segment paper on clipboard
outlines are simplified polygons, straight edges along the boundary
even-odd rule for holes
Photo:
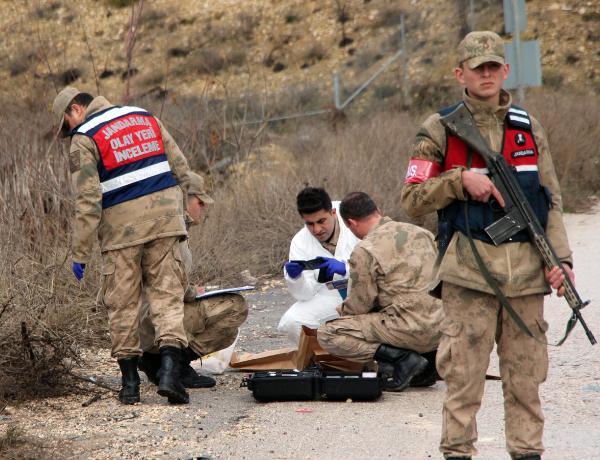
[[[215,290],[208,291],[201,294],[196,295],[195,299],[200,300],[223,294],[237,293],[245,291],[254,290],[255,286],[246,285],[246,286],[219,289]]]
[[[332,290],[336,289],[338,290],[343,289],[347,289],[348,285],[348,279],[340,279],[338,280],[334,280],[326,282],[325,284],[327,287],[327,289]]]

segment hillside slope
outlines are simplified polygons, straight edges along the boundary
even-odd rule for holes
[[[145,0],[131,60],[131,95],[138,96],[148,94],[162,95],[165,88],[177,95],[239,95],[243,93],[270,94],[292,87],[305,89],[305,98],[310,99],[319,93],[330,93],[332,71],[340,71],[343,85],[350,86],[362,80],[398,48],[400,15],[405,14],[408,78],[414,96],[422,89],[451,78],[455,47],[466,26],[469,1],[463,0],[204,0],[191,1]],[[32,102],[36,99],[50,100],[55,90],[71,82],[94,92],[98,90],[118,101],[124,95],[127,65],[125,46],[131,11],[128,0],[79,1],[55,0],[20,2],[0,0],[0,78],[5,82],[0,89],[5,97]],[[561,1],[527,0],[528,24],[523,39],[540,39],[544,82],[554,87],[600,88],[600,2],[579,0]],[[475,0],[474,26],[503,32],[502,1]],[[399,91],[402,81],[399,62],[381,77],[380,97]]]

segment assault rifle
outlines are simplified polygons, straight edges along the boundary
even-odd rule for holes
[[[481,155],[486,164],[493,182],[500,192],[505,201],[504,216],[487,227],[485,231],[495,245],[499,245],[523,229],[527,230],[533,243],[538,250],[547,268],[559,267],[564,273],[565,298],[573,312],[572,322],[579,320],[591,344],[596,344],[596,340],[579,311],[588,304],[590,300],[583,302],[569,277],[565,272],[559,259],[547,238],[543,229],[522,190],[511,168],[506,162],[503,156],[492,151],[478,129],[470,113],[464,104],[460,104],[457,108],[450,113],[441,117],[442,124],[471,148]]]

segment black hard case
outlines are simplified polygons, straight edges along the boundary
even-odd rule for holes
[[[315,371],[266,371],[264,372],[257,372],[244,379],[242,386],[246,386],[253,394],[254,398],[260,401],[282,401],[291,400],[295,401],[312,400],[319,394],[319,390],[317,386],[319,382]]]

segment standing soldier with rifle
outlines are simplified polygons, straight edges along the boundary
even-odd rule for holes
[[[543,297],[555,288],[560,296],[566,293],[572,307],[585,327],[578,310],[582,305],[573,287],[572,259],[562,218],[561,195],[546,137],[540,124],[523,109],[512,105],[511,95],[501,88],[510,70],[505,62],[503,40],[492,31],[470,32],[458,46],[458,67],[454,70],[456,79],[465,89],[462,102],[430,116],[417,134],[402,193],[402,205],[412,217],[437,211],[439,220],[438,241],[442,254],[438,275],[446,318],[441,325],[442,336],[437,355],[437,368],[448,387],[443,409],[443,423],[440,449],[446,459],[469,459],[478,452],[474,445],[477,438],[476,415],[481,403],[490,354],[496,340],[504,395],[506,446],[513,459],[539,460],[543,451],[542,436],[544,420],[539,395],[539,385],[546,380],[548,364],[546,333],[548,325],[543,316]],[[496,174],[489,157],[490,151],[498,153],[504,160],[525,203],[521,203]],[[553,257],[544,254],[537,239],[545,243]]]

